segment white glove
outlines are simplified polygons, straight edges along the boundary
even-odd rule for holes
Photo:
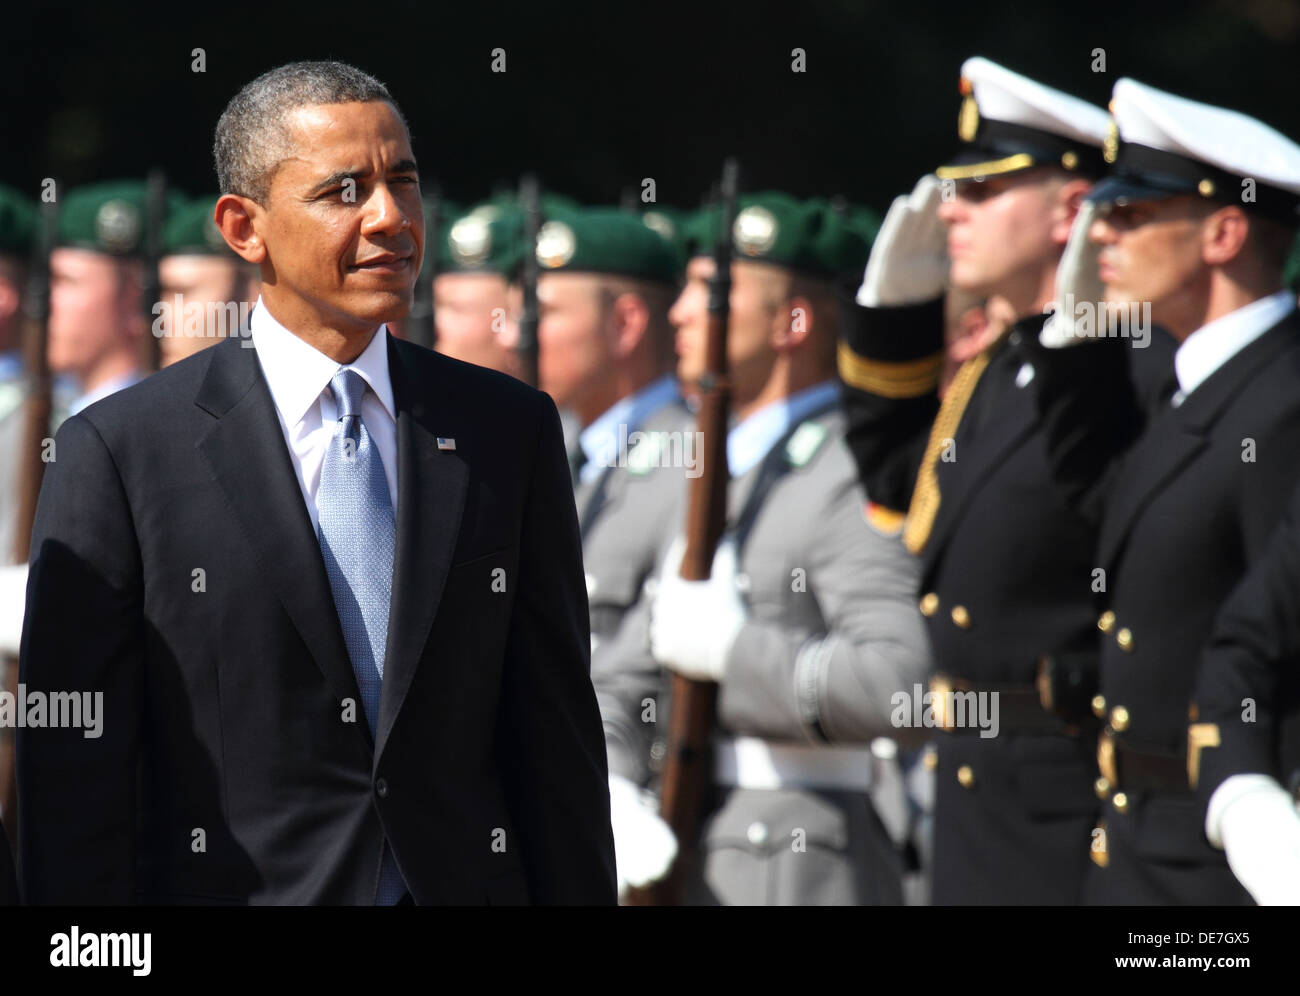
[[[724,538],[716,550],[709,580],[688,582],[678,575],[686,542],[679,536],[670,546],[660,573],[652,604],[649,631],[651,654],[663,665],[688,678],[707,681],[721,681],[732,645],[749,617],[736,585],[737,568],[735,543],[731,538]]]
[[[888,307],[919,303],[935,299],[943,293],[949,270],[946,227],[938,216],[942,187],[936,175],[927,174],[918,181],[911,194],[895,198],[875,239],[856,302],[863,307]]]
[[[1055,282],[1054,309],[1040,333],[1040,343],[1047,348],[1063,348],[1098,338],[1097,333],[1106,321],[1105,288],[1098,275],[1098,247],[1090,241],[1088,232],[1096,215],[1096,205],[1085,200],[1077,213],[1064,251],[1057,269]],[[1076,309],[1079,303],[1092,310],[1092,330],[1078,328],[1076,318]]]
[[[1207,808],[1206,833],[1211,843],[1224,849],[1231,869],[1240,883],[1260,905],[1300,905],[1300,816],[1290,795],[1271,777],[1261,774],[1233,775],[1216,789]]]
[[[612,773],[609,777],[612,828],[614,837],[619,896],[623,896],[629,887],[639,888],[663,878],[671,868],[678,851],[677,842],[672,830],[645,800],[640,790],[628,779]]]
[[[0,567],[0,655],[18,656],[19,647],[25,610],[25,595],[28,568],[26,564]]]

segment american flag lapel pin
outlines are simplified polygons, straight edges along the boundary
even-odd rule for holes
[[[446,437],[437,437],[436,442],[439,450],[456,451],[456,442],[454,438]]]

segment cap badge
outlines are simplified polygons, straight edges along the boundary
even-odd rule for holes
[[[778,226],[776,218],[770,210],[759,205],[752,205],[739,212],[733,226],[733,238],[738,250],[749,256],[758,256],[770,251],[776,241]]]
[[[463,266],[472,266],[482,264],[488,257],[491,247],[490,221],[483,215],[472,213],[454,223],[448,235],[449,248],[457,263]]]
[[[670,241],[675,238],[676,230],[671,220],[662,213],[651,211],[644,214],[641,219],[644,225],[654,231],[662,237]]]
[[[1103,145],[1103,160],[1108,164],[1115,163],[1118,154],[1119,142],[1119,134],[1117,124],[1113,116],[1108,123],[1107,133]]]
[[[537,234],[536,257],[540,265],[549,269],[554,269],[564,265],[573,257],[576,247],[576,240],[573,230],[564,222],[553,220],[545,223]]]
[[[965,142],[973,142],[979,127],[980,118],[978,106],[973,94],[967,93],[962,102],[959,113],[958,126],[958,134],[960,139]]]
[[[107,201],[98,208],[95,220],[96,239],[103,248],[114,253],[126,253],[136,248],[141,234],[141,223],[138,211],[135,206],[124,200],[115,199]]]

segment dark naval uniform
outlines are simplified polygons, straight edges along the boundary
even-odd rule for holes
[[[1105,590],[1099,594],[1100,688],[1094,709],[1108,721],[1097,750],[1105,794],[1106,864],[1099,863],[1089,888],[1090,900],[1106,904],[1135,903],[1223,904],[1248,901],[1223,858],[1205,839],[1196,798],[1188,786],[1186,770],[1187,719],[1196,665],[1222,601],[1262,552],[1300,471],[1293,457],[1300,447],[1300,317],[1293,312],[1218,369],[1177,407],[1159,406],[1135,443],[1133,428],[1142,424],[1141,409],[1125,387],[1123,346],[1107,341],[1040,356],[1040,391],[1054,465],[1061,480],[1101,524],[1095,565],[1104,571]]]
[[[1300,801],[1300,545],[1300,494],[1297,490],[1278,529],[1265,546],[1265,555],[1238,587],[1220,613],[1196,683],[1188,736],[1188,770],[1203,804],[1207,804],[1217,788],[1235,774],[1269,774]]]
[[[999,691],[1000,732],[996,737],[981,737],[975,727],[945,729],[937,748],[933,903],[1057,904],[1078,902],[1096,807],[1092,746],[1084,723],[1069,724],[1043,708],[1037,686],[1040,657],[1087,648],[1096,621],[1088,593],[1096,541],[1092,528],[1066,506],[1050,477],[1043,434],[1021,348],[1026,337],[1036,336],[1044,318],[1036,316],[1019,323],[1005,340],[993,347],[951,438],[955,459],[934,463],[941,500],[921,557],[921,610],[926,615],[936,671],[930,690]],[[942,346],[942,308],[938,302],[913,308],[853,310],[841,359],[852,444],[870,500],[889,508],[907,508],[937,404],[934,388]],[[927,355],[933,373],[925,387],[914,381]]]

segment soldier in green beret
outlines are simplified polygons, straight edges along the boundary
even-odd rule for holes
[[[49,362],[52,373],[67,375],[75,381],[79,393],[67,412],[74,415],[89,405],[141,379],[139,360],[141,337],[151,333],[142,298],[145,275],[143,265],[147,216],[147,187],[142,181],[114,181],[71,190],[61,198],[57,245],[50,255],[51,289],[49,332]],[[172,194],[169,202],[179,207],[179,195]]]
[[[513,205],[488,202],[444,223],[438,246],[429,246],[427,253],[438,253],[438,272],[434,280],[435,348],[448,356],[515,375],[519,372],[518,360],[506,332],[508,280],[523,256],[523,214]]]
[[[171,215],[164,231],[164,254],[159,263],[160,300],[154,307],[155,319],[153,333],[160,337],[161,366],[165,367],[195,353],[229,335],[238,334],[258,296],[259,279],[255,271],[229,248],[214,221],[215,195],[190,201]]]
[[[628,618],[646,579],[655,572],[661,551],[677,525],[673,519],[675,499],[698,456],[691,419],[674,378],[673,334],[667,315],[680,283],[682,258],[674,245],[632,213],[608,207],[551,212],[537,235],[539,384],[579,425],[570,449],[575,476],[575,500],[581,530],[591,626],[592,677],[605,725],[612,813],[620,886],[639,885],[662,873],[676,846],[669,828],[641,801],[640,786],[648,781],[654,724],[643,721],[643,702],[658,693],[659,667],[647,654],[643,629]]]
[[[664,667],[693,679],[719,682],[712,797],[708,799],[695,870],[687,880],[686,901],[697,904],[792,905],[901,903],[901,865],[895,842],[903,833],[901,804],[887,814],[874,801],[886,783],[901,791],[891,754],[893,696],[921,681],[928,662],[922,620],[912,598],[917,569],[901,543],[898,523],[870,520],[845,434],[836,377],[837,281],[865,264],[869,242],[853,217],[825,202],[770,193],[741,198],[731,234],[734,250],[728,343],[734,423],[725,445],[731,476],[726,530],[708,581],[683,581],[678,574],[682,541],[671,543],[653,591],[636,611],[645,622],[651,654]],[[708,287],[721,211],[701,211],[693,226],[686,286],[668,314],[677,331],[678,373],[685,386],[704,374]],[[675,532],[684,524],[684,488],[671,511]]]

